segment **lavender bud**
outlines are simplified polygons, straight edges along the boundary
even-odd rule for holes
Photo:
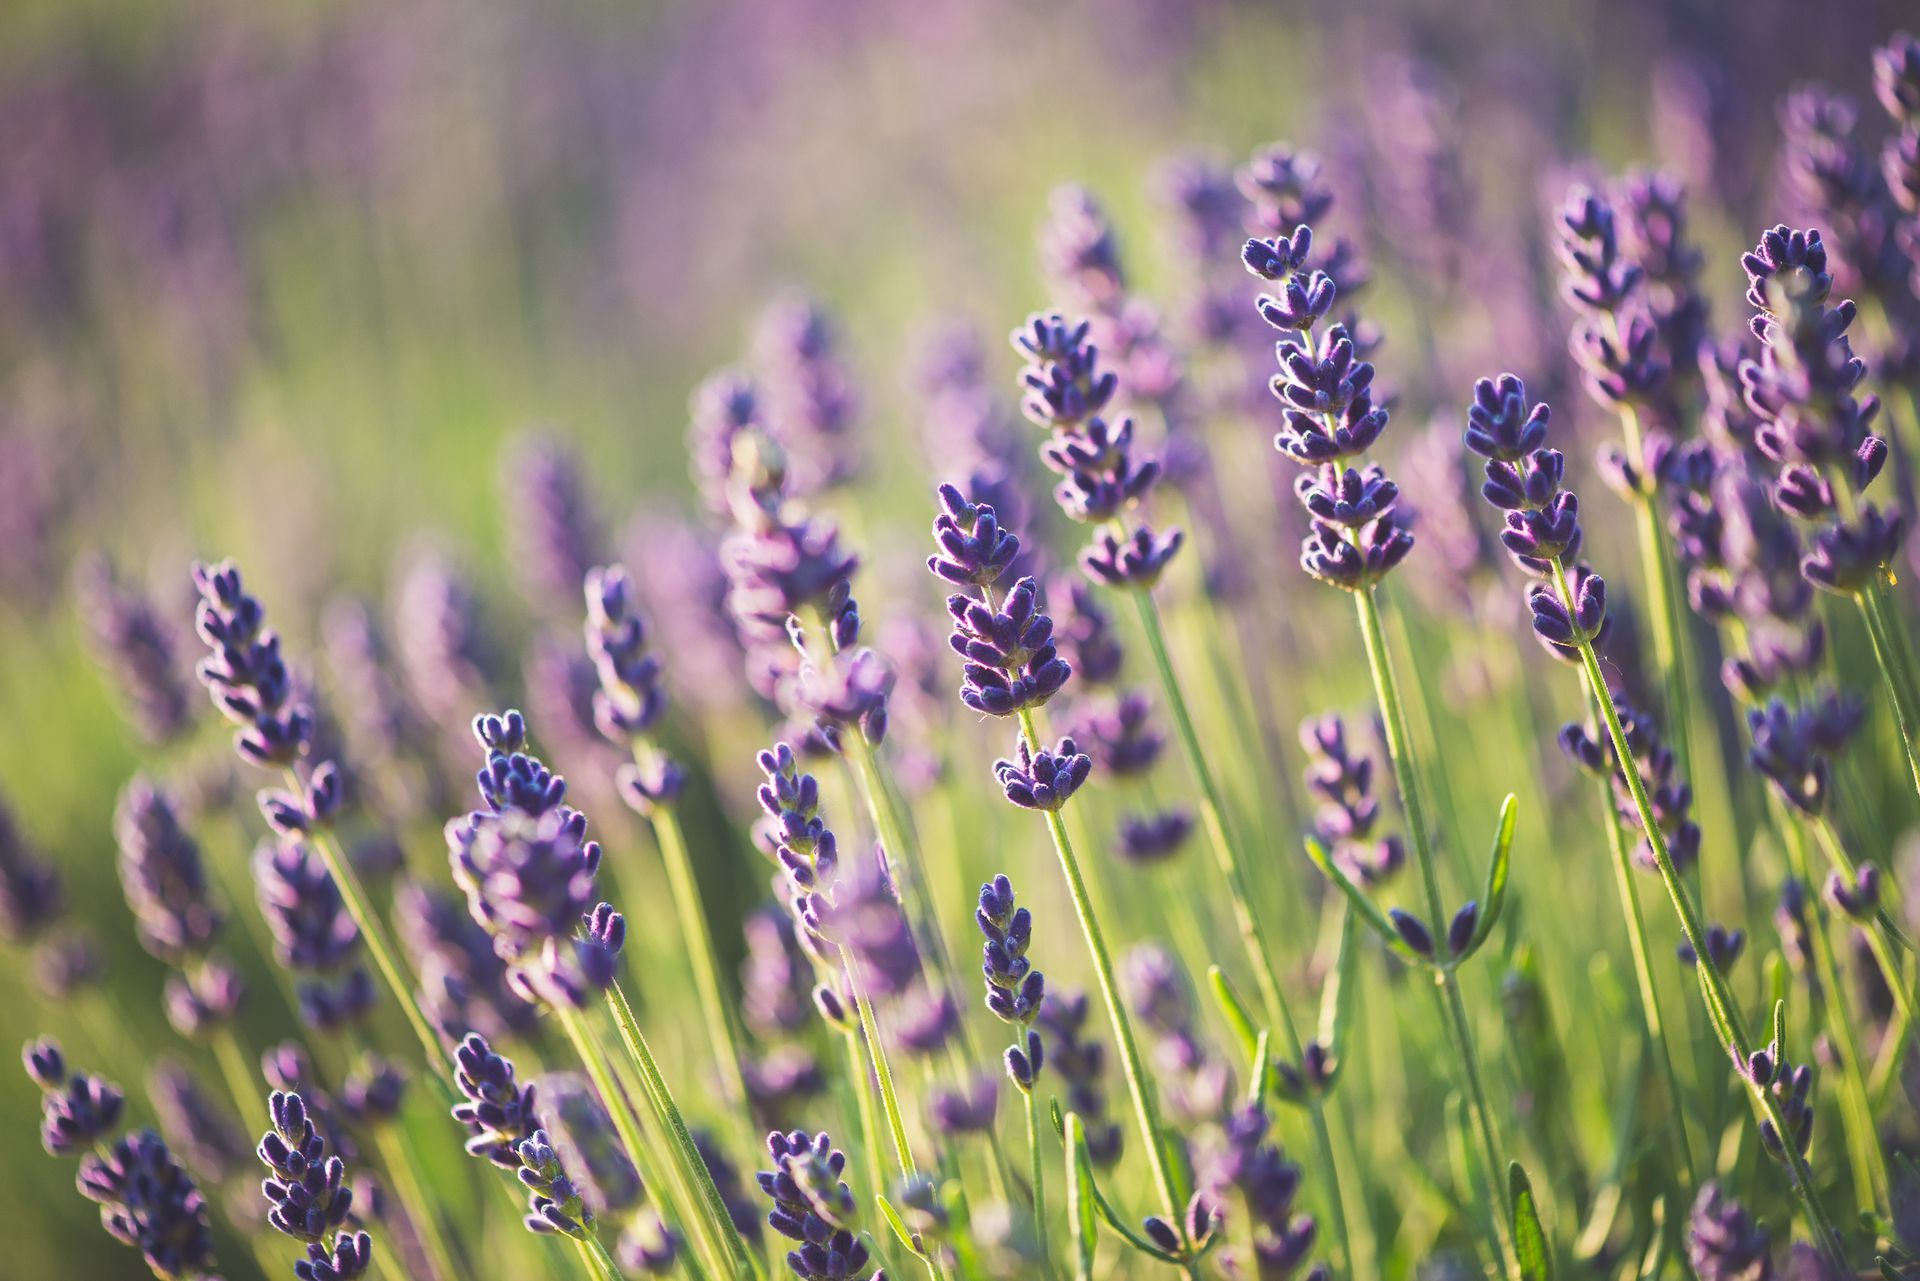
[[[1397,932],[1406,945],[1419,955],[1431,959],[1434,954],[1434,940],[1428,928],[1416,916],[1395,907],[1389,911],[1389,917]]]
[[[1063,737],[1052,750],[1043,746],[1035,752],[1023,736],[1016,741],[1016,759],[1001,758],[995,762],[994,773],[1009,801],[1020,808],[1058,812],[1088,778],[1092,764],[1090,757],[1080,752],[1072,737]]]

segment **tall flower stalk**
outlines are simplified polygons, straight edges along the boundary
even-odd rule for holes
[[[1015,349],[1028,361],[1022,371],[1024,413],[1049,432],[1040,457],[1061,478],[1054,495],[1068,517],[1099,529],[1080,557],[1080,568],[1093,581],[1131,597],[1185,758],[1199,791],[1199,816],[1227,889],[1237,930],[1261,997],[1263,1018],[1280,1033],[1294,1064],[1302,1061],[1304,1049],[1290,1005],[1260,927],[1242,857],[1213,765],[1202,744],[1168,647],[1154,588],[1185,540],[1179,528],[1157,534],[1143,521],[1129,522],[1160,476],[1160,463],[1135,456],[1131,418],[1110,425],[1103,413],[1119,388],[1117,375],[1102,368],[1097,347],[1089,340],[1090,322],[1071,323],[1058,314],[1033,316],[1011,336]],[[1350,1233],[1322,1103],[1317,1097],[1308,1108],[1330,1184],[1328,1202],[1345,1263],[1353,1258]]]
[[[1678,917],[1710,1021],[1760,1115],[1763,1146],[1784,1165],[1824,1252],[1845,1271],[1845,1256],[1840,1237],[1815,1188],[1805,1154],[1811,1119],[1811,1069],[1784,1062],[1784,1006],[1776,1005],[1772,1039],[1764,1048],[1753,1045],[1698,911],[1674,861],[1666,825],[1650,794],[1643,770],[1603,674],[1594,644],[1606,623],[1606,584],[1589,566],[1572,562],[1581,545],[1577,497],[1562,487],[1563,456],[1544,445],[1549,416],[1542,406],[1528,404],[1524,383],[1509,374],[1496,383],[1485,380],[1476,388],[1476,402],[1493,410],[1468,437],[1468,446],[1487,457],[1487,488],[1506,514],[1501,541],[1520,568],[1536,580],[1527,592],[1535,633],[1551,654],[1583,668],[1589,697],[1599,712],[1649,852]]]
[[[1248,270],[1274,288],[1257,300],[1259,315],[1282,336],[1275,350],[1281,367],[1271,386],[1283,409],[1284,426],[1274,439],[1277,450],[1304,468],[1294,490],[1312,519],[1300,559],[1309,576],[1351,594],[1425,898],[1428,921],[1445,919],[1429,824],[1412,760],[1407,715],[1387,647],[1376,592],[1377,584],[1411,552],[1414,536],[1396,507],[1400,489],[1378,464],[1352,465],[1366,456],[1387,427],[1388,409],[1372,400],[1374,367],[1363,358],[1356,330],[1346,322],[1321,327],[1341,292],[1329,270],[1310,266],[1313,230],[1303,222],[1291,234],[1247,241],[1242,256]],[[1502,1201],[1495,1184],[1503,1167],[1472,1028],[1452,964],[1433,967],[1438,996],[1469,1102],[1490,1205]],[[1512,1251],[1504,1216],[1494,1213],[1494,1255],[1505,1267]],[[1486,903],[1484,920],[1490,924],[1496,908]],[[1466,932],[1484,937],[1471,922]]]
[[[1001,527],[992,506],[969,502],[955,487],[943,484],[939,491],[941,510],[933,527],[938,553],[929,559],[929,569],[946,583],[974,589],[951,594],[947,606],[955,626],[949,643],[964,661],[960,701],[972,710],[994,718],[1017,718],[1019,727],[1014,756],[996,761],[993,772],[1010,804],[1043,813],[1107,1009],[1162,1213],[1150,1220],[1150,1233],[1172,1243],[1165,1255],[1193,1272],[1195,1245],[1177,1225],[1186,1223],[1178,1187],[1162,1143],[1158,1102],[1116,981],[1112,957],[1060,811],[1090,776],[1092,761],[1067,737],[1050,746],[1041,739],[1034,713],[1065,686],[1073,670],[1056,652],[1051,618],[1039,607],[1037,582],[1029,577],[1018,580],[1000,601],[993,587],[1018,554],[1019,538]]]

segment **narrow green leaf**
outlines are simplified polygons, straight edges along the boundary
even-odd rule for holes
[[[1209,985],[1227,1023],[1241,1044],[1243,1053],[1252,1056],[1257,1038],[1253,1021],[1219,965],[1210,965],[1207,974]]]
[[[1490,935],[1503,909],[1509,877],[1511,849],[1517,821],[1517,798],[1510,792],[1503,802],[1497,829],[1478,921],[1466,951],[1469,956],[1480,947]]]
[[[882,1194],[876,1194],[875,1199],[888,1226],[904,1248],[917,1256],[922,1256],[922,1248],[886,1196]]]
[[[1092,1281],[1097,1229],[1095,1202],[1096,1196],[1082,1122],[1078,1114],[1067,1114],[1065,1135],[1068,1217],[1073,1239],[1075,1281]]]
[[[1350,906],[1344,913],[1335,957],[1322,988],[1317,1034],[1317,1040],[1329,1053],[1330,1058],[1337,1060],[1337,1051],[1343,1043],[1352,1003],[1354,968],[1357,962],[1358,950],[1354,944],[1355,913]]]
[[[1776,1055],[1784,1058],[1788,1051],[1788,1045],[1786,1025],[1786,1003],[1784,999],[1775,1000],[1772,1022],[1772,1041]]]
[[[1318,869],[1343,892],[1364,921],[1396,952],[1407,959],[1421,965],[1432,965],[1430,958],[1422,957],[1406,944],[1383,911],[1357,886],[1350,880],[1334,861],[1325,847],[1316,837],[1308,836],[1305,842],[1307,853]]]
[[[1553,1274],[1552,1260],[1528,1176],[1518,1161],[1509,1164],[1508,1186],[1514,1242],[1522,1281],[1551,1281]]]
[[[1271,1063],[1269,1055],[1269,1030],[1263,1029],[1259,1032],[1251,1066],[1248,1096],[1248,1103],[1257,1105],[1266,1097],[1271,1073]]]

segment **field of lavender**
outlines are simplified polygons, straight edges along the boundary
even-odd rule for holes
[[[1365,0],[1347,5],[1015,0],[248,4],[24,0],[0,8],[0,725],[0,1041],[25,1047],[0,1080],[0,1278],[829,1281],[1003,1279],[1920,1278],[1920,540],[1906,538],[1920,478],[1920,39],[1920,10],[1883,0]]]

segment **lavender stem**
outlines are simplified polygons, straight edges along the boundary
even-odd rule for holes
[[[1748,1061],[1747,1041],[1736,1005],[1705,944],[1704,932],[1693,904],[1675,868],[1634,757],[1609,694],[1591,638],[1577,627],[1574,636],[1591,695],[1600,706],[1612,745],[1628,783],[1643,830],[1682,927],[1683,935],[1696,954],[1696,970],[1704,1001],[1724,1045],[1740,1064]],[[1783,1138],[1781,1146],[1796,1194],[1800,1197],[1823,1250],[1844,1273],[1848,1269],[1838,1233],[1814,1189],[1804,1155],[1799,1152],[1771,1091],[1748,1082],[1749,1092],[1766,1119]],[[1564,605],[1571,610],[1575,599],[1561,557],[1550,561],[1554,587]]]

